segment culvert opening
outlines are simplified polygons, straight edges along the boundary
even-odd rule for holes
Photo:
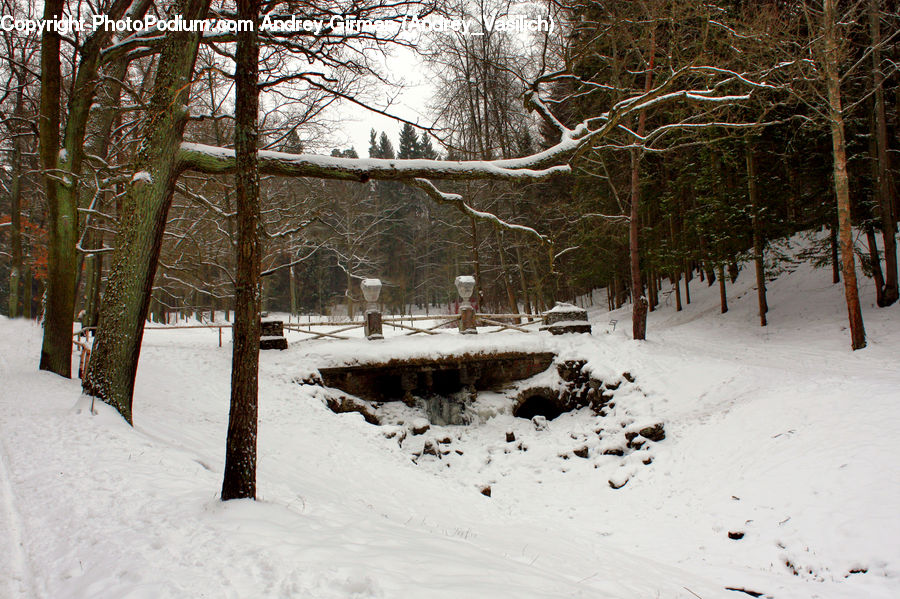
[[[549,420],[553,420],[562,414],[563,410],[559,407],[557,403],[540,394],[535,394],[527,397],[513,412],[514,416],[526,419],[531,419],[537,416],[542,416]]]

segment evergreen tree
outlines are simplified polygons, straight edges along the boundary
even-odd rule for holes
[[[418,143],[419,149],[418,157],[431,160],[435,160],[439,157],[437,152],[434,149],[431,142],[430,137],[427,133],[423,132]]]
[[[370,131],[370,144],[368,152],[370,158],[378,158],[382,157],[378,144],[377,136],[376,132],[373,127]]]
[[[414,128],[409,123],[405,123],[401,130],[399,138],[399,148],[397,157],[401,159],[421,158],[418,137]]]
[[[380,158],[392,159],[396,157],[394,149],[386,133],[382,132],[379,139],[378,152]]]

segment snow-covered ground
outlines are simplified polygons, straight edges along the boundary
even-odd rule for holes
[[[729,290],[729,313],[718,314],[718,288],[692,281],[692,303],[678,314],[670,304],[650,315],[648,341],[632,342],[628,308],[612,313],[593,311],[594,335],[557,337],[522,334],[390,338],[383,341],[310,341],[261,355],[258,501],[219,502],[229,395],[230,345],[220,348],[215,330],[149,331],[145,336],[135,395],[133,430],[108,407],[81,397],[79,383],[37,371],[41,330],[30,323],[0,319],[0,597],[299,597],[732,598],[749,597],[735,588],[781,599],[900,597],[900,307],[874,308],[868,279],[861,279],[869,347],[851,353],[841,286],[830,284],[831,272],[801,265],[769,284],[769,327],[758,327],[752,272],[744,272]],[[502,412],[464,427],[438,427],[399,442],[405,425],[372,426],[355,413],[337,415],[325,408],[323,389],[297,382],[323,363],[458,349],[470,343],[483,348],[524,346],[587,359],[596,377],[622,383],[605,419],[586,409],[553,419],[544,430],[504,412],[497,396],[485,393],[482,402]],[[664,422],[666,439],[622,456],[603,454],[622,440],[615,430],[644,423]],[[417,455],[428,440],[440,455]]]

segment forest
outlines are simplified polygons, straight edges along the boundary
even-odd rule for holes
[[[843,289],[848,346],[856,351],[868,345],[861,303],[886,309],[898,301],[897,229],[898,197],[900,10],[895,0],[551,0],[525,3],[508,0],[316,0],[211,2],[207,0],[2,0],[0,69],[0,311],[11,319],[36,319],[43,323],[40,369],[72,377],[73,325],[95,333],[83,392],[113,406],[129,423],[145,322],[167,323],[179,316],[233,322],[231,409],[223,499],[255,496],[260,312],[356,318],[365,308],[358,282],[371,277],[382,279],[385,314],[446,314],[456,308],[455,276],[474,275],[478,309],[498,314],[539,315],[561,300],[586,305],[602,287],[608,311],[630,306],[633,340],[654,338],[646,316],[674,297],[676,311],[687,309],[699,288],[717,287],[721,314],[728,312],[728,290],[741,278],[751,278],[756,296],[755,323],[767,327],[767,284],[793,265],[779,241],[803,231],[825,231],[801,256]],[[426,71],[433,83],[432,97],[413,120],[394,102],[404,89],[404,68]],[[395,129],[370,127],[368,148],[347,144],[347,106],[394,120]],[[409,18],[464,20],[470,27],[412,35],[399,24]],[[98,16],[108,21],[153,22],[147,28],[15,26],[19,23],[90,21]],[[336,19],[393,24],[397,27],[262,27],[261,23],[332,22]],[[158,24],[177,17],[186,21],[242,21],[253,27],[165,28]],[[498,18],[552,21],[527,32],[494,26]]]
[[[0,596],[29,597],[552,597],[896,597],[900,584],[898,397],[900,336],[897,235],[900,192],[900,1],[888,0],[0,0]],[[333,382],[366,370],[367,382],[349,390]],[[275,336],[287,351],[260,351]]]

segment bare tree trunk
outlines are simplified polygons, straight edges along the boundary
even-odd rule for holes
[[[691,268],[690,261],[686,259],[684,261],[684,278],[685,300],[686,304],[690,305],[691,301],[690,290]]]
[[[505,255],[502,231],[497,233],[499,243],[498,248],[501,266],[501,270],[506,290],[507,299],[511,314],[519,314],[518,303],[512,281],[512,275],[509,270]],[[517,322],[521,322],[520,318]]]
[[[523,261],[520,246],[516,244],[516,253],[517,265],[524,302],[524,306],[526,314],[533,314],[530,298],[531,295],[527,285]]]
[[[721,262],[717,267],[720,297],[721,313],[725,314],[728,310],[724,266]]]
[[[878,0],[869,0],[869,11],[873,67],[875,109],[874,113],[875,125],[876,167],[877,195],[879,200],[884,247],[885,265],[884,288],[879,306],[888,306],[898,301],[898,269],[895,230],[896,216],[893,212],[894,201],[893,188],[890,181],[887,124],[884,91],[884,75],[881,63],[880,11],[878,5]]]
[[[26,73],[24,67],[17,69],[16,82],[17,87],[14,114],[16,120],[13,126],[13,140],[11,183],[10,193],[11,209],[11,250],[12,258],[9,279],[9,306],[8,313],[10,318],[18,318],[21,314],[19,307],[22,294],[23,256],[21,238],[21,208],[22,186],[22,131],[21,122],[24,117],[24,105],[26,78]]]
[[[476,220],[473,216],[471,219],[470,217],[473,262],[474,274],[476,281],[476,285],[473,302],[477,305],[479,310],[481,309],[480,302],[482,295],[482,287],[480,261],[479,254]]]
[[[841,102],[840,79],[838,72],[838,44],[834,0],[824,0],[824,38],[825,48],[824,57],[827,93],[829,104],[829,120],[832,136],[835,187],[837,200],[838,218],[842,268],[851,337],[851,346],[854,350],[866,347],[865,332],[859,300],[853,246],[849,185],[847,166],[845,133]]]
[[[646,340],[647,301],[643,294],[640,267],[639,238],[640,175],[639,171],[641,154],[636,150],[631,150],[631,198],[629,232],[629,248],[631,272],[631,285],[633,300],[633,340]],[[651,30],[649,57],[644,89],[645,93],[651,90],[655,60],[655,47],[656,41],[655,30]],[[639,114],[637,132],[639,137],[644,135],[646,124],[646,111],[642,110]]]
[[[672,279],[675,285],[676,301],[676,311],[679,312],[683,309],[682,305],[680,284],[681,274],[676,266]],[[674,218],[671,214],[669,217],[669,224],[672,247],[677,248],[675,233]],[[685,277],[685,283],[687,287],[687,277]]]
[[[100,314],[100,324],[88,372],[83,385],[84,391],[112,405],[131,423],[133,388],[143,333],[166,220],[178,172],[176,157],[187,115],[185,108],[189,95],[192,72],[201,32],[169,32],[164,41],[147,113],[141,127],[141,139],[132,164],[133,176],[122,201],[119,230]],[[209,0],[181,0],[176,7],[185,20],[205,18]]]
[[[646,340],[646,323],[648,307],[648,302],[643,293],[643,287],[641,279],[639,245],[638,237],[639,233],[639,204],[640,200],[639,155],[637,150],[631,150],[631,201],[629,231],[629,252],[631,272],[631,291],[633,299],[632,319],[633,323],[633,340]]]
[[[80,48],[80,60],[73,80],[68,102],[65,132],[61,146],[59,138],[60,67],[59,58],[59,35],[46,30],[42,41],[41,154],[49,212],[48,289],[40,368],[68,377],[71,369],[72,325],[75,307],[77,278],[80,273],[76,248],[78,221],[78,184],[84,153],[85,132],[95,94],[96,83],[102,48],[113,33],[99,27],[88,36]],[[131,0],[117,0],[108,8],[108,17],[119,19],[131,4]],[[45,16],[62,14],[62,2],[53,0],[45,5]],[[149,2],[143,2],[144,12],[149,6]]]
[[[60,147],[59,129],[60,123],[59,107],[61,82],[60,63],[60,35],[48,28],[42,33],[41,54],[41,82],[39,132],[41,165],[43,170],[43,179],[48,209],[48,283],[46,312],[44,316],[44,332],[40,363],[40,370],[48,370],[67,378],[71,376],[72,324],[74,305],[74,289],[75,229],[78,225],[74,206],[61,204],[55,174]],[[46,0],[44,7],[44,20],[54,20],[62,16],[63,4],[62,0]]]
[[[748,186],[748,190],[751,207],[751,216],[754,260],[755,265],[758,296],[758,304],[760,323],[761,327],[767,325],[766,314],[768,310],[766,294],[764,252],[759,220],[759,203],[756,179],[755,159],[752,147],[748,144],[746,151],[746,155]]]
[[[235,312],[230,411],[224,476],[221,494],[222,500],[256,498],[257,425],[258,415],[258,367],[260,340],[260,289],[261,255],[258,155],[258,72],[259,50],[257,29],[259,22],[259,0],[238,0],[238,18],[254,21],[253,31],[241,31],[237,37],[235,81],[236,85],[235,140],[237,171],[235,176],[237,204],[237,271],[235,283]]]
[[[876,305],[880,306],[884,305],[884,300],[883,296],[884,290],[884,277],[882,272],[876,238],[873,226],[868,223],[865,227],[869,252],[869,260],[876,288]]]
[[[837,228],[834,224],[829,226],[830,249],[831,253],[832,277],[834,285],[840,282],[840,267],[839,262],[838,239]]]

